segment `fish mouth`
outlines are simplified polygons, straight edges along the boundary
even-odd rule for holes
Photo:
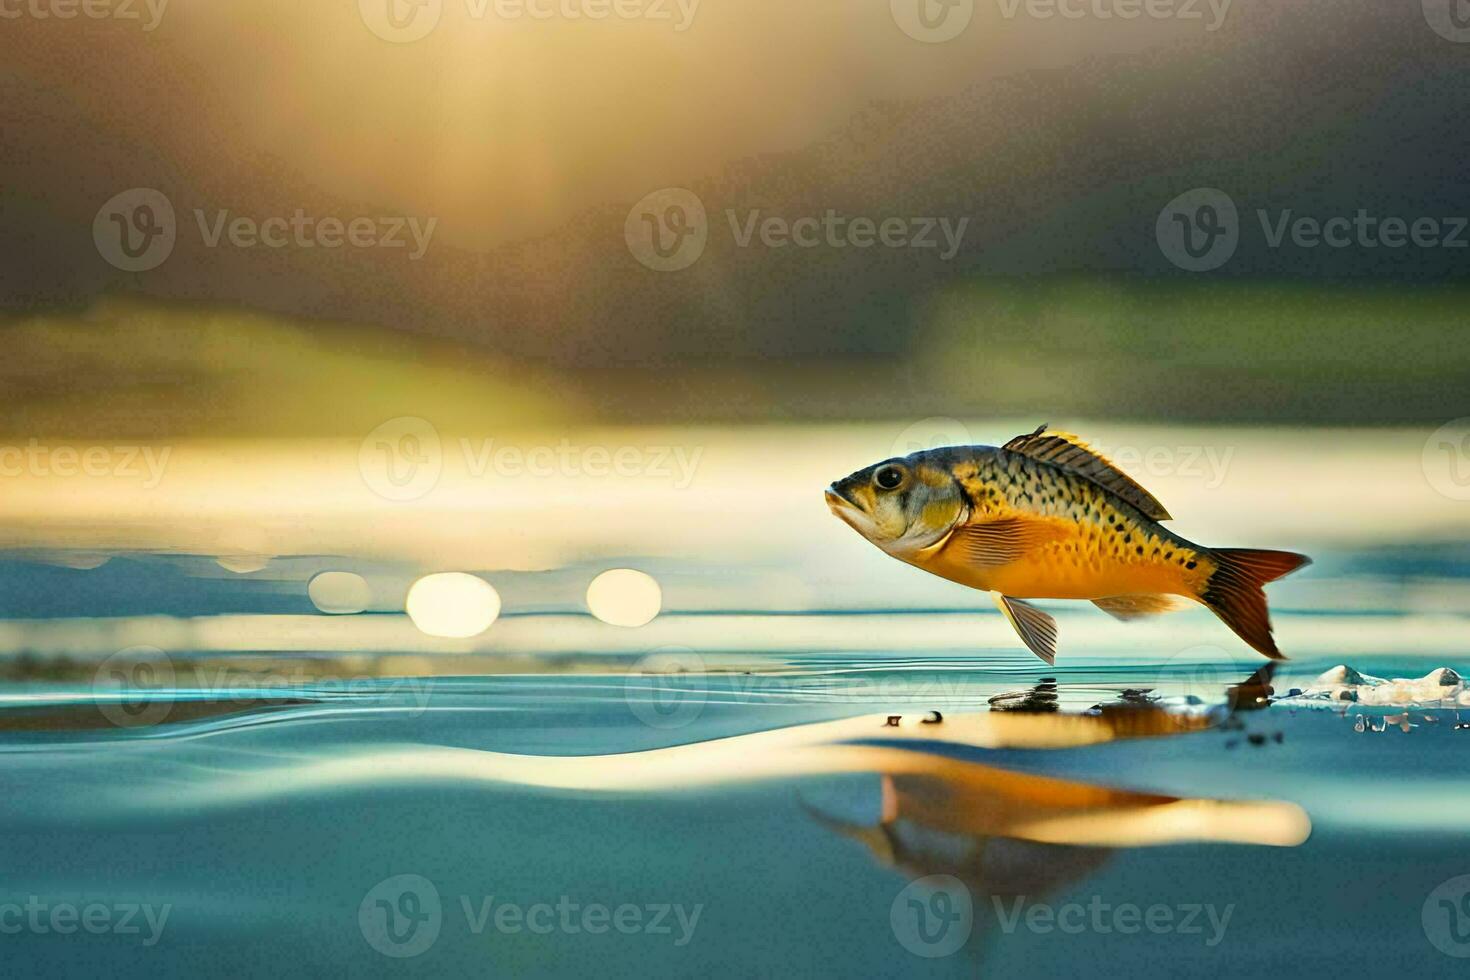
[[[842,509],[856,509],[857,505],[849,498],[842,494],[834,484],[825,489],[825,498],[828,505],[834,512],[838,512]]]
[[[863,515],[862,509],[853,501],[838,490],[834,484],[826,489],[825,498],[831,512],[845,523],[860,533],[864,533],[857,520]]]

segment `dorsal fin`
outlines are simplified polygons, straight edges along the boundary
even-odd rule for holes
[[[1067,469],[1095,483],[1132,505],[1153,520],[1164,521],[1172,518],[1160,502],[1107,459],[1076,436],[1066,432],[1050,431],[1042,424],[1034,432],[1011,439],[1002,448]]]

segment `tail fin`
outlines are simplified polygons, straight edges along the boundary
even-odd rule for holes
[[[1311,562],[1310,557],[1288,552],[1251,549],[1212,549],[1210,553],[1217,567],[1211,576],[1200,598],[1225,624],[1255,650],[1272,659],[1286,659],[1275,645],[1264,592],[1261,587]]]

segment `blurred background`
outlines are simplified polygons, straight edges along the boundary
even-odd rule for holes
[[[15,436],[139,438],[359,435],[400,414],[494,426],[535,423],[906,419],[1003,415],[1386,425],[1445,420],[1470,377],[1462,335],[1469,240],[1463,47],[1438,31],[1435,3],[1178,1],[1129,16],[1131,5],[961,0],[934,30],[885,3],[647,0],[600,19],[563,14],[558,3],[374,2],[212,4],[156,1],[109,16],[13,18],[1,35],[5,177],[0,189],[0,308],[7,320],[0,426]],[[1165,206],[1200,187],[1220,191],[1238,212],[1205,271],[1159,234]],[[702,240],[659,225],[665,248],[684,248],[671,272],[640,262],[660,190],[680,189]],[[1296,235],[1295,222],[1359,214],[1374,224],[1330,242]],[[143,189],[159,196],[157,235],[137,210]],[[141,255],[121,255],[122,219]]]

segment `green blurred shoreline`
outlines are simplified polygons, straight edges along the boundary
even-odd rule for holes
[[[1391,425],[1441,420],[1464,412],[1463,393],[1470,388],[1470,287],[1071,279],[971,281],[930,297],[905,348],[881,355],[813,351],[798,357],[763,359],[747,352],[574,370],[514,359],[492,350],[386,328],[123,296],[106,297],[82,313],[57,313],[0,319],[8,356],[0,365],[0,436],[11,438],[276,438],[357,435],[396,416],[422,416],[446,425],[491,432],[509,427],[603,424],[732,423],[914,419],[932,416],[1063,416],[1180,422]]]

